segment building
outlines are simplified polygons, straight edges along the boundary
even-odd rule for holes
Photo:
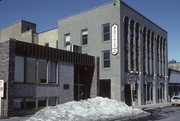
[[[10,39],[8,38],[14,38],[20,41],[24,41],[25,42],[38,44],[38,37],[36,31],[36,24],[23,20],[21,20],[6,27],[1,29],[0,32],[0,42],[6,41]]]
[[[123,2],[119,0],[114,1],[100,6],[59,20],[58,25],[59,48],[61,49],[68,50],[72,46],[76,45],[82,47],[82,53],[92,55],[96,57],[96,64],[98,76],[97,89],[97,95],[98,95],[124,101],[128,104],[142,105],[146,104],[159,103],[168,101],[168,69],[167,36],[167,32],[163,29]],[[160,92],[163,97],[158,96],[158,90],[160,86],[157,84],[161,84],[161,90]]]
[[[86,99],[92,97],[101,96],[123,101],[130,105],[143,105],[160,103],[168,101],[168,73],[167,32],[163,29],[123,2],[119,0],[114,1],[69,17],[58,20],[58,28],[39,33],[36,32],[36,24],[22,20],[0,30],[0,80],[4,80],[5,84],[4,96],[1,101],[1,115],[5,116],[22,115],[34,112],[42,107],[49,105],[54,105],[74,100]]]
[[[168,68],[174,70],[180,71],[180,62],[173,61],[173,62],[168,63]]]
[[[1,42],[0,45],[0,79],[4,81],[4,95],[0,100],[1,104],[0,108],[1,116],[6,116],[23,115],[35,112],[43,107],[47,106],[51,106],[73,100],[81,96],[81,99],[86,98],[90,98],[93,93],[93,89],[92,85],[93,79],[97,79],[94,76],[94,57],[92,56],[76,53],[70,52],[38,45],[30,43],[23,42],[10,39],[12,40]],[[85,83],[89,86],[84,89],[90,93],[84,97],[84,95],[79,95],[79,88],[76,88],[75,83],[80,83],[78,82]],[[87,82],[83,82],[85,78]]]
[[[173,96],[179,96],[180,94],[180,71],[178,70],[169,69],[169,95],[171,99],[172,97]]]
[[[41,45],[47,46],[55,48],[58,48],[58,29],[56,28],[54,29],[52,29],[44,32],[38,33],[38,44]]]

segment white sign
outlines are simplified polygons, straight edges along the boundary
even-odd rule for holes
[[[4,80],[0,80],[0,97],[4,97]]]
[[[117,24],[113,24],[112,27],[112,54],[114,55],[118,54],[118,33],[119,35],[118,30],[118,25]]]

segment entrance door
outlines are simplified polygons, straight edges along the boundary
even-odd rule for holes
[[[75,84],[74,87],[74,99],[77,101],[82,99],[86,99],[87,98],[86,95],[86,90],[85,85],[81,84]]]
[[[109,79],[105,80],[100,80],[100,81],[99,85],[100,83],[99,88],[100,93],[98,94],[102,97],[112,98],[111,97],[111,80]]]
[[[125,103],[130,106],[132,105],[131,98],[131,88],[130,84],[126,84],[125,87]]]

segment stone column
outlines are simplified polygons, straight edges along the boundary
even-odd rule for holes
[[[133,31],[134,35],[133,40],[133,46],[134,44],[133,49],[134,53],[133,57],[134,55],[133,59],[134,67],[133,65],[133,70],[137,71],[135,70],[137,70],[136,61],[136,46],[137,48],[136,41],[136,24],[138,23],[134,23],[134,30]]]
[[[130,25],[131,21],[131,18],[128,23],[128,71],[131,71],[132,67],[131,69],[132,65],[131,67],[131,42],[130,37],[131,39],[130,34],[130,30],[131,32],[130,27],[131,23]]]
[[[153,102],[155,105],[158,101],[158,93],[157,86],[158,88],[157,83],[157,64],[158,66],[157,59],[158,56],[157,55],[158,50],[157,49],[157,38],[155,35],[153,38],[154,43],[153,41],[154,45],[153,48],[154,52],[153,50],[154,55],[153,53],[154,57],[153,64],[154,67],[153,70],[154,68],[153,73],[154,71],[153,83],[154,87],[153,85]]]
[[[159,75],[161,76],[162,75],[161,70],[161,58],[162,60],[161,55],[161,46],[162,48],[161,42],[161,38],[159,38],[159,50],[158,48],[159,52],[159,67],[158,65],[159,69]]]
[[[148,73],[152,74],[152,50],[151,52],[152,46],[152,42],[151,38],[152,34],[152,32],[151,30],[149,37],[149,70],[150,72]]]
[[[165,42],[165,87],[164,89],[165,99],[164,99],[167,103],[169,101],[168,98],[169,92],[168,94],[169,91],[168,86],[169,88],[168,77],[168,52],[167,43],[167,39]]]
[[[145,71],[147,75],[148,72],[148,61],[149,63],[148,59],[149,61],[148,56],[148,41],[147,37],[148,33],[148,29],[147,28],[146,32],[145,36],[146,34],[145,39],[145,43],[146,41],[145,46],[146,53],[145,64]]]
[[[141,26],[139,26],[139,39],[138,40],[139,48],[138,52],[139,50],[139,59],[138,57],[139,65],[138,66],[139,70],[139,74],[138,87],[138,105],[143,105],[145,103],[144,100],[144,76],[143,63],[144,59],[143,61],[143,34]]]

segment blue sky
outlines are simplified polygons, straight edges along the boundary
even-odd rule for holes
[[[57,27],[57,20],[74,14],[94,7],[111,1],[113,0],[0,0],[0,28],[2,28],[8,25],[23,19],[37,24],[37,32],[41,32],[53,28]],[[136,10],[157,24],[161,27],[168,31],[168,44],[169,60],[176,59],[174,60],[180,61],[180,0],[123,0],[123,1]]]

